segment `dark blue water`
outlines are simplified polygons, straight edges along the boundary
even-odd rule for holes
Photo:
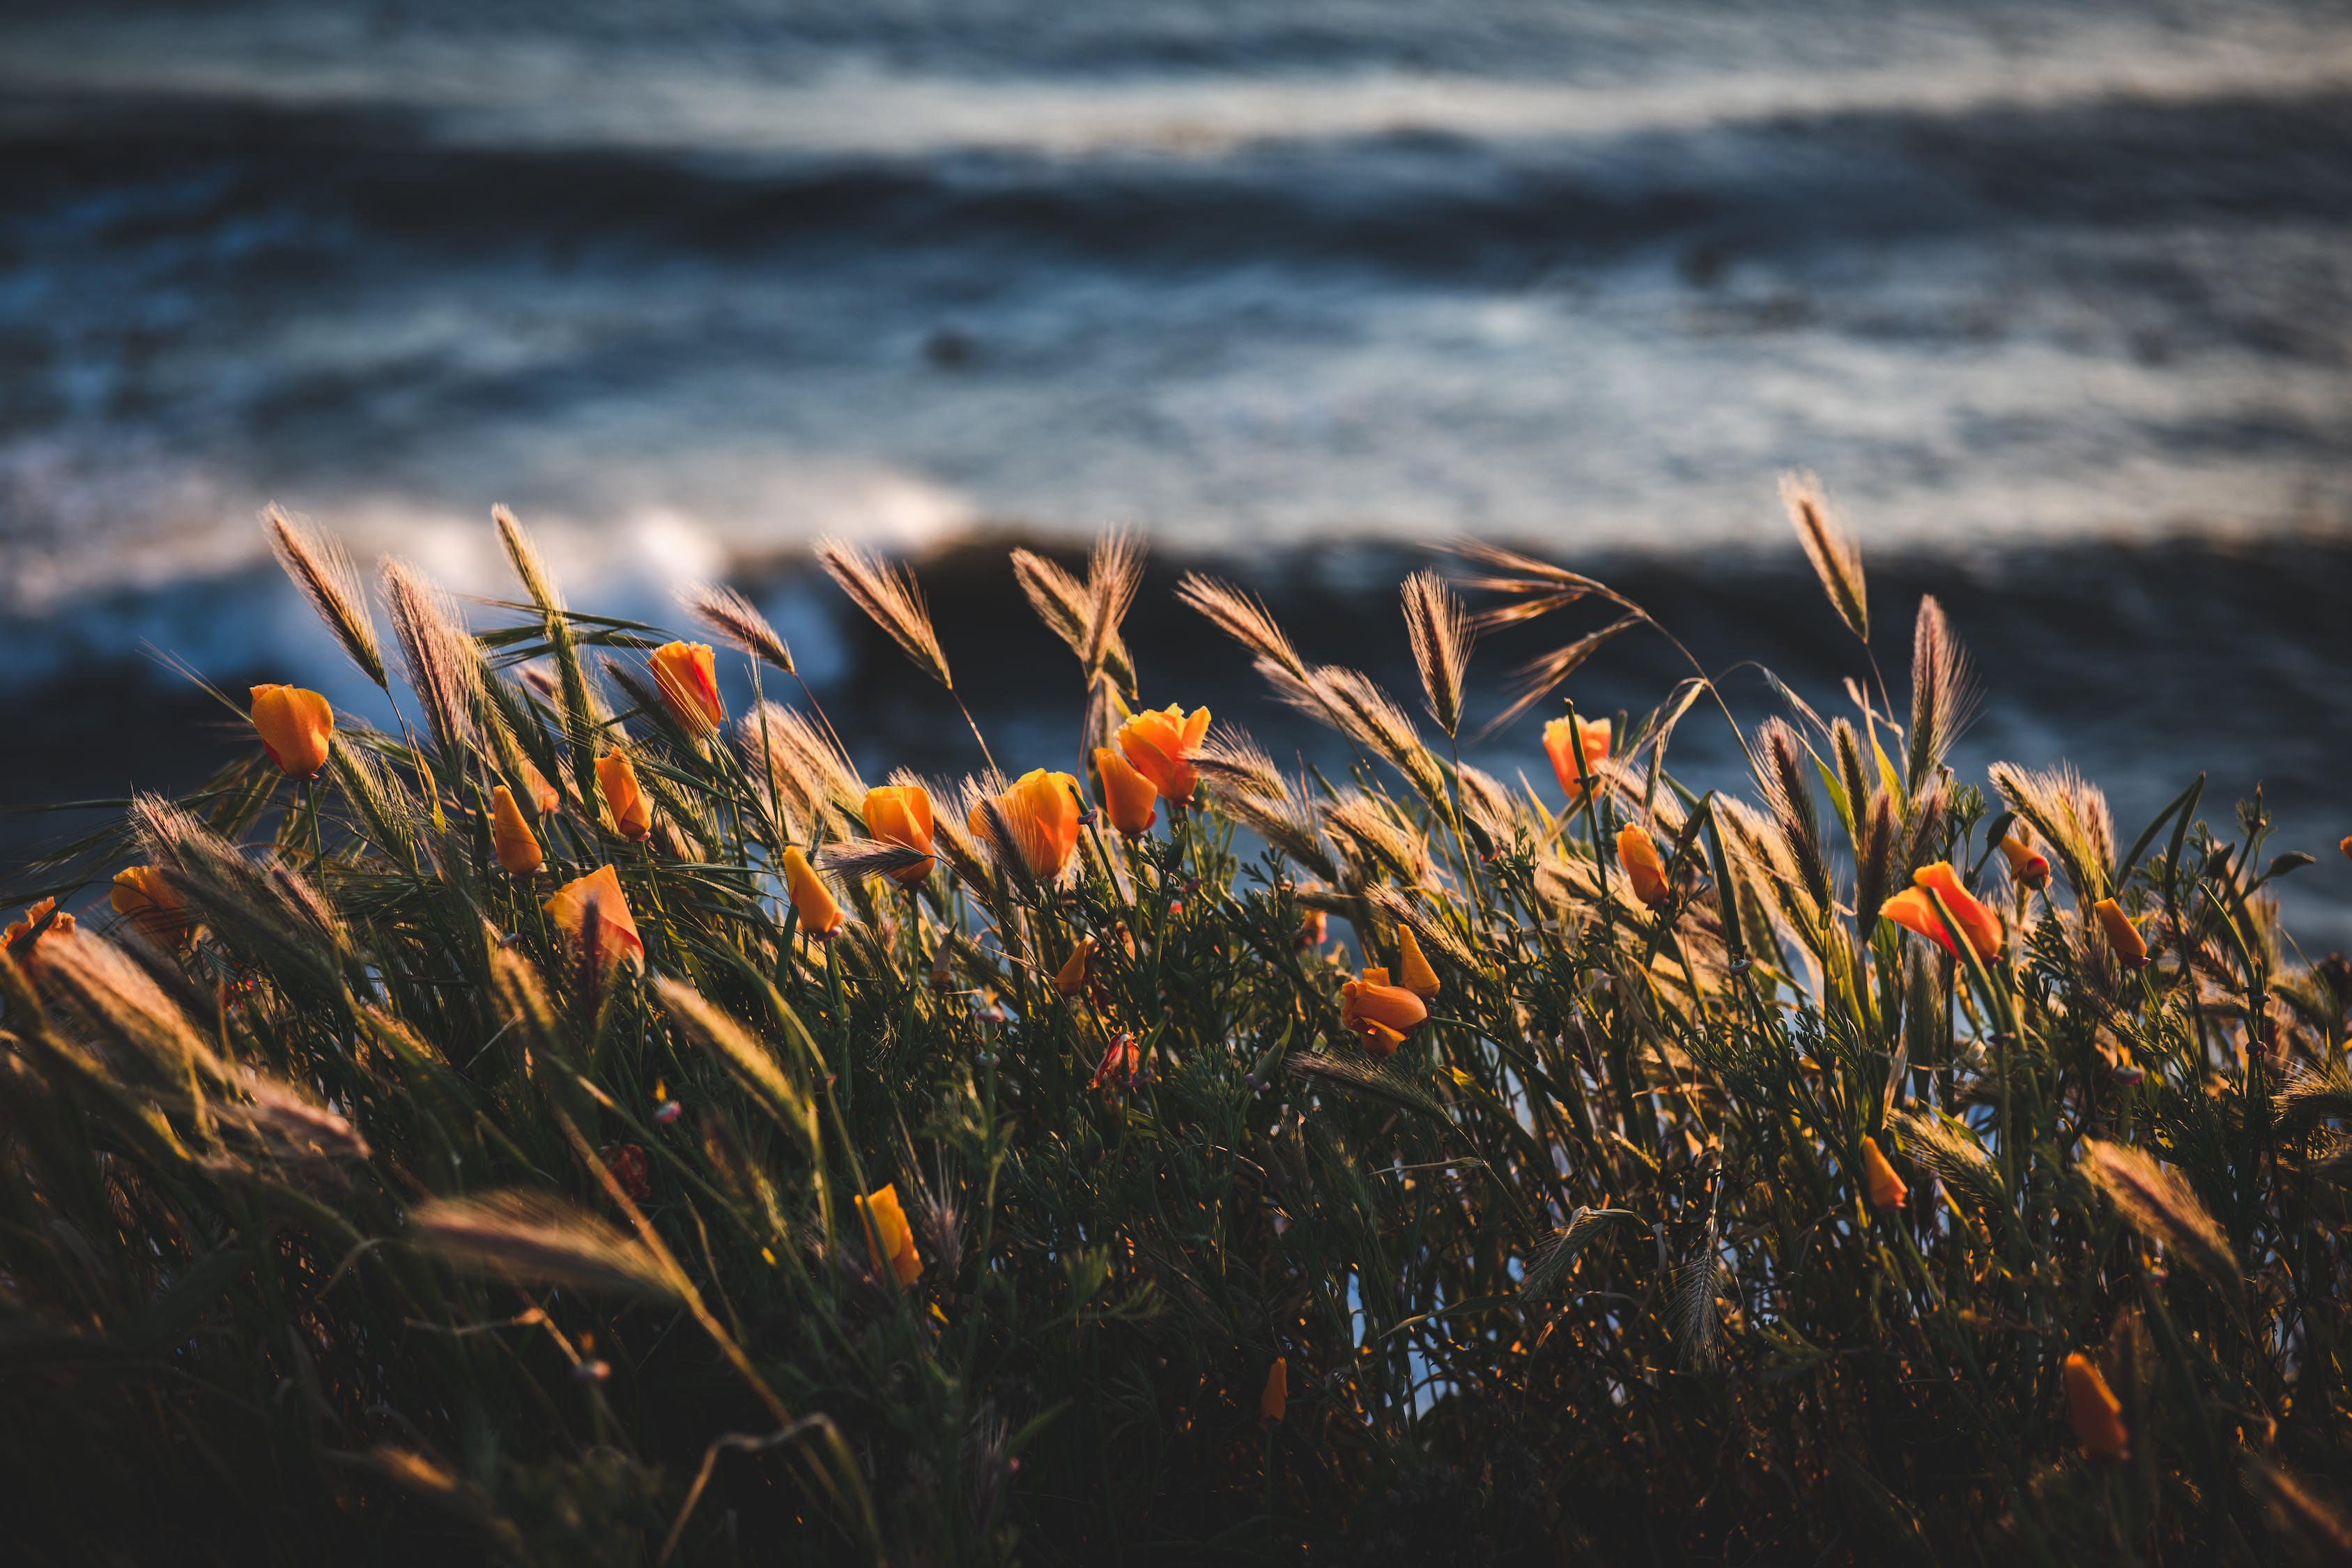
[[[138,700],[142,637],[220,675],[289,674],[356,700],[304,611],[261,570],[255,510],[273,498],[332,527],[363,557],[396,549],[462,590],[505,591],[483,520],[503,500],[539,529],[580,601],[662,614],[674,584],[769,564],[825,530],[923,550],[995,524],[1076,538],[1108,521],[1148,527],[1160,552],[1251,557],[1347,604],[1345,540],[1409,545],[1465,532],[1532,541],[1563,560],[1627,560],[1714,618],[1744,582],[1767,629],[1789,609],[1789,580],[1738,564],[1783,541],[1774,476],[1801,465],[1830,479],[1873,553],[1910,575],[2032,584],[2043,619],[1984,628],[2056,651],[1993,704],[2030,762],[2094,750],[2121,793],[2153,794],[2181,767],[2193,727],[2134,737],[2148,668],[2194,666],[2216,743],[2291,800],[2294,831],[2326,846],[2343,710],[2310,672],[2344,667],[2336,569],[2352,529],[2352,20],[2339,5],[1517,3],[622,5],[28,5],[0,10],[0,651],[56,754],[79,745],[77,716]],[[846,683],[871,678],[823,595],[794,588],[779,605],[814,667]]]

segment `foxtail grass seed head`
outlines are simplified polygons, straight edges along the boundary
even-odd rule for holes
[[[875,839],[918,852],[925,858],[919,863],[901,867],[887,873],[903,887],[919,887],[929,876],[934,863],[933,847],[934,823],[933,805],[927,788],[918,784],[877,786],[866,793],[861,814],[867,833]]]
[[[811,865],[797,846],[785,848],[782,859],[782,873],[803,934],[814,941],[824,942],[846,926],[846,917],[820,875]]]
[[[535,545],[513,511],[502,503],[492,507],[492,521],[509,561],[528,597],[546,616],[561,616],[565,608],[562,595]]]
[[[2063,1369],[2070,1421],[2075,1438],[2088,1458],[2100,1463],[2118,1463],[2129,1458],[2129,1435],[2121,1415],[2121,1405],[2096,1364],[2080,1352],[2069,1352]]]
[[[877,1272],[889,1275],[902,1290],[912,1287],[922,1272],[923,1265],[893,1183],[855,1200],[872,1261]]]
[[[726,715],[715,676],[714,651],[709,645],[675,641],[653,651],[648,659],[662,702],[680,729],[698,739],[716,732],[725,722]]]
[[[1208,708],[1197,708],[1188,717],[1177,704],[1164,710],[1141,711],[1117,731],[1115,739],[1129,765],[1151,782],[1159,796],[1180,807],[1191,805],[1199,776],[1192,763],[1212,720]]]
[[[1004,791],[974,806],[968,824],[972,834],[993,847],[998,856],[1016,858],[1031,877],[1042,882],[1057,879],[1074,854],[1080,832],[1081,801],[1077,782],[1072,774],[1038,769],[1024,775]]]
[[[1091,965],[1097,948],[1097,940],[1091,933],[1082,937],[1054,977],[1053,984],[1056,993],[1066,998],[1075,998],[1084,992],[1088,983]]]
[[[1929,939],[1957,958],[1960,950],[1937,914],[1928,890],[1939,895],[1963,936],[1980,959],[1990,960],[2000,952],[2003,937],[2000,917],[1966,890],[1949,861],[1939,861],[1918,868],[1914,874],[1915,886],[1884,901],[1879,911],[1882,917]]]
[[[2138,970],[2148,963],[2148,946],[2135,923],[2113,898],[2099,900],[2093,908],[2099,928],[2117,963],[2126,970]]]
[[[1095,747],[1095,773],[1102,781],[1103,811],[1121,837],[1131,843],[1152,830],[1150,826],[1160,818],[1160,788],[1108,746]]]
[[[1637,900],[1653,910],[1662,908],[1671,897],[1664,865],[1655,844],[1646,830],[1637,824],[1630,824],[1619,831],[1616,841],[1619,862]]]
[[[1287,1392],[1286,1358],[1277,1356],[1269,1367],[1261,1390],[1259,1401],[1259,1419],[1268,1426],[1280,1426],[1286,1413]]]
[[[1178,597],[1259,658],[1297,681],[1306,681],[1310,671],[1262,602],[1226,583],[1193,572],[1183,578],[1178,589]]]
[[[1908,789],[1915,795],[1926,787],[1948,753],[1951,743],[1972,718],[1979,696],[1972,669],[1938,603],[1931,596],[1922,598],[1916,625],[1912,669],[1913,695],[1907,775]]]
[[[903,568],[887,567],[843,540],[829,538],[819,541],[814,552],[820,563],[857,606],[898,645],[917,666],[945,689],[953,690],[953,680],[944,654],[914,578]]]
[[[1866,587],[1859,548],[1831,510],[1818,479],[1809,473],[1784,474],[1780,485],[1781,498],[1807,556],[1833,607],[1854,636],[1864,643],[1869,642]]]
[[[1440,981],[1426,959],[1414,931],[1410,925],[1399,925],[1400,959],[1396,973],[1397,983],[1402,988],[1413,994],[1425,1004],[1435,997],[1440,989]]]
[[[718,585],[703,585],[681,594],[681,602],[703,625],[744,653],[790,676],[797,671],[788,645],[751,601],[733,589]]]
[[[449,596],[400,559],[388,557],[382,565],[381,584],[402,654],[404,671],[445,763],[454,765],[470,743],[476,731],[474,717],[485,674],[478,647],[466,630]]]
[[[1039,617],[1085,663],[1090,657],[1096,597],[1089,584],[1083,584],[1055,563],[1024,548],[1010,552],[1016,581]],[[1113,621],[1107,645],[1102,650],[1099,667],[1130,700],[1137,692],[1137,680],[1132,660]]]
[[[1571,808],[1580,804],[1583,792],[1582,774],[1592,773],[1597,780],[1599,764],[1609,756],[1612,743],[1612,721],[1564,717],[1547,722],[1541,738],[1556,778]]]
[[[1874,1138],[1865,1135],[1861,1142],[1863,1173],[1864,1193],[1870,1206],[1882,1212],[1899,1210],[1907,1200],[1908,1189]]]
[[[1447,736],[1457,735],[1463,716],[1463,688],[1473,637],[1465,606],[1435,572],[1423,571],[1409,577],[1402,589],[1402,606],[1411,645],[1432,719]]]
[[[634,765],[627,754],[616,747],[596,761],[595,769],[599,788],[611,813],[615,832],[630,842],[644,842],[651,834],[653,823],[652,805],[641,788]]]
[[[2176,1171],[2165,1169],[2140,1150],[2097,1139],[2084,1139],[2079,1169],[2114,1204],[2121,1216],[2143,1236],[2160,1244],[2217,1285],[2234,1290],[2240,1281],[2240,1270],[2229,1239],[2190,1184]]]
[[[606,971],[623,963],[642,968],[645,948],[614,866],[606,865],[558,889],[544,903],[544,911],[573,952],[593,959],[596,967]]]
[[[261,514],[278,561],[356,666],[377,686],[388,689],[388,675],[356,566],[339,543],[273,502]]]
[[[645,1247],[595,1215],[539,1193],[508,1192],[431,1201],[409,1211],[409,1226],[425,1247],[459,1269],[523,1284],[551,1286],[671,1300],[679,1299],[678,1286]]]
[[[115,875],[110,895],[110,907],[149,941],[167,948],[175,947],[186,939],[191,918],[185,900],[161,867],[148,865],[130,867]]]
[[[1143,553],[1140,540],[1131,532],[1117,531],[1099,539],[1089,554],[1087,584],[1087,626],[1086,642],[1080,652],[1086,678],[1090,682],[1109,665],[1112,650],[1118,643],[1118,630],[1140,584]]]
[[[289,777],[307,779],[316,777],[328,760],[334,722],[331,706],[320,693],[282,685],[262,685],[250,688],[252,723],[271,760]]]
[[[500,784],[494,786],[492,834],[495,855],[501,868],[512,875],[523,876],[538,872],[544,859],[541,847],[530,830],[508,785]]]

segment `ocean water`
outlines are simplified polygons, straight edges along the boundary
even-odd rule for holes
[[[1886,578],[1984,606],[1958,629],[2025,688],[1991,690],[1980,740],[2035,763],[2095,760],[2120,799],[2162,801],[2200,765],[2266,789],[2295,846],[2320,851],[2352,826],[2345,698],[2352,481],[2352,12],[2321,3],[1416,3],[1380,0],[635,5],[226,4],[0,7],[0,650],[25,745],[7,797],[126,774],[116,718],[186,714],[149,644],[225,680],[288,675],[362,700],[265,562],[255,511],[272,499],[473,594],[505,594],[484,519],[511,503],[545,539],[577,601],[657,616],[677,584],[731,574],[763,583],[813,669],[845,692],[896,679],[831,600],[784,568],[821,531],[923,554],[995,529],[1074,541],[1112,522],[1148,530],[1157,553],[1277,580],[1340,643],[1385,612],[1388,564],[1465,532],[1617,565],[1692,617],[1749,626],[1790,669],[1834,690],[1839,657],[1788,623],[1819,611],[1789,565],[1774,479],[1801,466],[1827,479]],[[2331,857],[2292,896],[2297,918],[2352,942],[2352,869]],[[1171,685],[1191,679],[1192,643],[1171,636]]]

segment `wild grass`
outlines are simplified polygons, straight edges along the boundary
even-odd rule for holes
[[[665,633],[572,611],[516,519],[496,519],[525,593],[484,630],[396,563],[383,582],[424,741],[341,718],[320,776],[289,781],[257,749],[183,800],[128,802],[121,824],[38,867],[23,903],[148,867],[120,915],[32,913],[0,955],[0,1457],[12,1558],[31,1563],[2220,1563],[2344,1562],[2352,1109],[2342,963],[2303,964],[2268,890],[2308,857],[2270,854],[2260,799],[2211,826],[2196,781],[2120,850],[2104,797],[2075,773],[1996,764],[1991,795],[1948,757],[1976,696],[1957,632],[1923,603],[1906,704],[1858,650],[1852,712],[1827,720],[1801,702],[1738,738],[1756,773],[1748,800],[1685,786],[1671,752],[1679,726],[1731,721],[1704,670],[1612,727],[1613,750],[1567,776],[1516,789],[1459,763],[1452,740],[1476,701],[1472,634],[1602,604],[1613,618],[1521,670],[1513,712],[1550,692],[1613,637],[1665,628],[1597,582],[1529,556],[1475,551],[1493,577],[1406,584],[1403,621],[1444,747],[1367,676],[1308,661],[1257,599],[1197,576],[1182,597],[1255,653],[1276,692],[1357,748],[1347,776],[1287,775],[1246,735],[1217,729],[1195,754],[1198,796],[1118,833],[1088,779],[1070,855],[1003,777],[929,781],[932,831],[882,818],[814,703],[758,700],[715,739],[675,720],[641,658]],[[1085,580],[1024,552],[1018,584],[1083,667],[1087,745],[1114,745],[1130,698],[1182,696],[1120,639],[1137,552],[1108,542]],[[273,515],[277,548],[354,661],[384,679],[357,576],[327,542]],[[828,543],[827,570],[942,687],[950,667],[911,574]],[[1860,555],[1806,485],[1790,501],[1835,613],[1862,637],[1869,621]],[[792,656],[749,603],[714,590],[688,606],[751,658],[790,674]],[[1423,966],[1436,988],[1391,1055],[1364,1011],[1414,995],[1344,983]],[[2063,1369],[2080,1352],[2104,1373],[2128,1450],[2103,1453]],[[654,807],[643,837],[619,834],[598,767],[618,752]],[[520,801],[544,867],[504,870],[496,788]],[[610,865],[644,954],[630,954],[604,890],[551,891]],[[1655,844],[1664,889],[1644,894],[1618,847],[1631,827]],[[2152,955],[2135,967],[2093,907],[2114,897]],[[1998,941],[1934,945],[1982,910]]]

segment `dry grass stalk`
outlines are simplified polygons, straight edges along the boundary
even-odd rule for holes
[[[1794,730],[1778,718],[1768,721],[1759,730],[1756,748],[1759,786],[1810,895],[1817,906],[1826,910],[1833,901],[1833,892],[1811,784],[1814,763]]]
[[[1480,731],[1482,735],[1495,733],[1543,700],[1608,643],[1643,622],[1639,614],[1630,614],[1521,666],[1514,672],[1515,700]]]
[[[513,1282],[603,1291],[684,1303],[668,1275],[647,1248],[596,1216],[542,1194],[509,1191],[467,1197],[435,1199],[409,1211],[410,1227],[424,1248],[463,1270]]]
[[[742,1026],[692,988],[676,981],[662,977],[654,984],[664,1007],[683,1035],[719,1058],[725,1068],[770,1109],[782,1125],[812,1148],[817,1132],[814,1106],[787,1076],[772,1053]]]
[[[185,1014],[140,965],[111,943],[85,931],[45,939],[41,945],[42,988],[63,998],[92,1030],[130,1058],[143,1063],[158,1079],[174,1083],[196,1075],[217,1084],[228,1076]]]
[[[1389,807],[1376,797],[1356,791],[1348,791],[1323,807],[1320,818],[1332,839],[1354,864],[1360,883],[1374,881],[1376,869],[1382,868],[1412,884],[1422,882],[1431,870],[1426,846],[1410,827],[1397,820]]]
[[[834,740],[796,710],[772,701],[762,704],[737,720],[737,742],[749,765],[766,779],[775,798],[806,823],[824,823],[829,812],[837,819],[854,819],[862,807],[867,789]]]
[[[2185,1180],[2137,1149],[2095,1139],[2084,1141],[2080,1169],[2110,1199],[2126,1222],[2220,1287],[2235,1291],[2241,1272],[2225,1234]]]
[[[829,537],[819,542],[814,551],[819,562],[847,595],[924,671],[943,688],[952,692],[954,680],[914,577],[902,567],[887,567],[843,540]]]
[[[1279,799],[1286,795],[1288,786],[1278,768],[1244,731],[1232,726],[1219,725],[1210,731],[1191,763],[1201,775],[1228,791],[1268,799]]]
[[[2108,895],[2116,852],[2112,817],[2103,793],[2069,765],[2044,771],[2030,770],[2008,762],[1991,763],[1988,774],[2003,797],[2056,851],[2079,900],[2086,905]]]
[[[1912,672],[1912,706],[1907,776],[1908,789],[1915,794],[1924,789],[1948,753],[1951,743],[1972,717],[1979,693],[1970,665],[1936,599],[1923,596],[1916,624]]]
[[[375,684],[388,690],[388,676],[357,569],[342,546],[303,519],[297,519],[272,501],[262,514],[277,559],[356,666]]]
[[[1463,687],[1473,637],[1463,605],[1434,571],[1423,571],[1408,577],[1402,590],[1402,601],[1411,645],[1433,721],[1450,737],[1457,735],[1462,717]]]
[[[1265,796],[1229,791],[1219,797],[1218,807],[1221,812],[1306,869],[1327,880],[1337,880],[1340,871],[1324,838],[1314,812],[1287,789],[1280,796]]]
[[[492,507],[493,524],[512,568],[530,600],[547,616],[562,616],[565,611],[564,602],[536,546],[511,510],[502,504]]]
[[[1780,483],[1781,497],[1807,556],[1833,607],[1857,639],[1868,643],[1868,616],[1865,581],[1860,552],[1855,542],[1831,510],[1817,478],[1809,473],[1784,474]]]
[[[866,838],[856,838],[825,845],[817,857],[817,865],[853,885],[872,875],[887,875],[922,864],[932,857],[902,845]]]
[[[478,647],[462,626],[453,601],[404,562],[389,557],[382,567],[381,584],[402,652],[404,672],[424,710],[444,763],[455,766],[471,742],[483,671]]]
[[[1433,755],[1423,742],[1410,716],[1370,678],[1352,669],[1325,666],[1313,670],[1308,683],[1318,706],[1308,710],[1396,768],[1434,810],[1446,809],[1444,776]]]
[[[1245,647],[1297,682],[1306,682],[1309,671],[1263,602],[1225,582],[1192,572],[1183,578],[1178,589],[1178,597]]]
[[[721,585],[708,584],[681,592],[680,603],[709,629],[734,647],[787,675],[797,673],[788,645],[751,601],[734,589]]]
[[[1024,548],[1010,552],[1015,577],[1039,619],[1084,660],[1087,655],[1094,603],[1089,589],[1055,563]],[[1132,660],[1114,625],[1100,667],[1109,673],[1130,700],[1138,695],[1139,688]]]
[[[1143,550],[1138,536],[1122,531],[1107,535],[1097,542],[1089,555],[1087,585],[1088,613],[1087,639],[1081,652],[1087,679],[1091,683],[1106,668],[1113,647],[1118,645],[1118,630],[1139,587]]]

